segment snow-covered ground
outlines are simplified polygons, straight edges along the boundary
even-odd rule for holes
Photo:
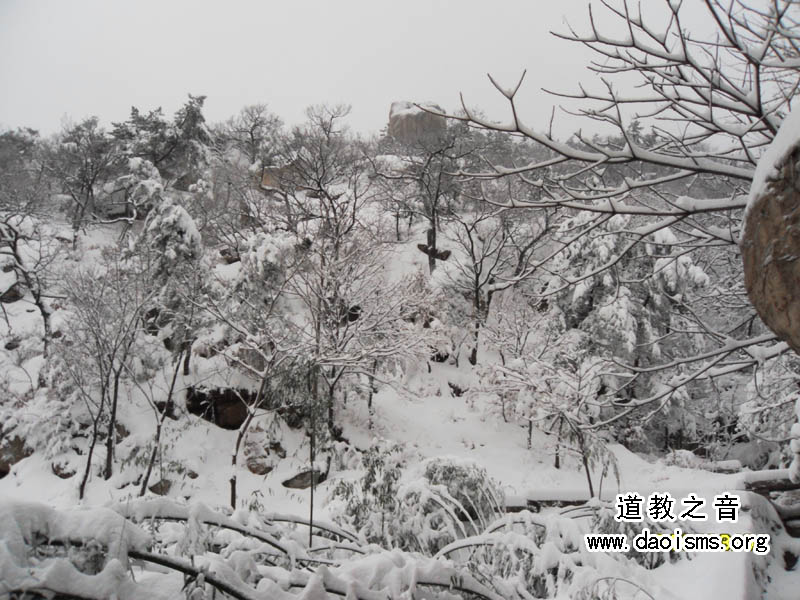
[[[560,469],[554,467],[554,439],[535,428],[528,448],[528,429],[524,424],[504,422],[482,394],[454,395],[450,382],[465,390],[476,384],[476,374],[465,359],[459,367],[446,363],[420,364],[407,372],[402,390],[385,384],[374,397],[371,416],[362,397],[349,400],[335,415],[344,437],[355,450],[366,450],[378,438],[403,447],[411,474],[429,457],[450,457],[473,462],[485,470],[504,493],[508,505],[522,507],[529,501],[589,500],[586,477],[578,458],[562,456]],[[93,469],[83,501],[78,501],[78,484],[85,457],[77,453],[50,457],[39,451],[15,464],[0,484],[0,506],[23,508],[8,501],[35,502],[66,511],[116,505],[136,499],[139,489],[137,483],[144,469],[134,450],[145,447],[153,435],[156,415],[141,394],[132,389],[120,407],[119,420],[128,432],[116,450],[124,458],[112,478],[105,480]],[[634,581],[654,598],[697,600],[710,597],[757,598],[767,588],[769,598],[790,599],[800,580],[794,571],[784,571],[781,556],[757,557],[750,553],[696,553],[689,560],[667,563],[651,571],[637,571]],[[166,496],[178,502],[223,507],[229,503],[232,452],[238,435],[181,410],[178,421],[166,420],[162,443],[171,462],[157,465],[151,484],[164,477],[173,483]],[[310,490],[287,489],[282,483],[308,468],[309,439],[302,430],[291,429],[268,413],[256,418],[250,429],[261,429],[280,442],[287,456],[274,462],[274,469],[266,475],[255,475],[246,468],[243,452],[236,470],[239,507],[265,513],[284,513],[307,519],[311,498]],[[743,489],[742,474],[723,474],[671,465],[666,460],[637,455],[615,443],[609,447],[617,461],[619,480],[596,469],[592,477],[596,485],[602,480],[601,499],[613,503],[616,494],[667,492],[680,499],[691,493],[710,500],[714,495]],[[696,530],[773,534],[773,548],[797,548],[781,529],[763,530],[776,523],[768,505],[756,496],[742,494],[745,512],[735,525],[712,523],[696,526]],[[40,337],[40,324],[30,302],[22,301],[6,306],[10,327],[0,322],[1,339]],[[8,361],[19,354],[5,353],[3,369],[13,392],[22,398],[34,386],[41,357],[35,356],[15,366]],[[354,480],[363,474],[344,463],[314,490],[314,518],[331,521],[328,499],[340,480]],[[402,572],[404,556],[377,555],[341,568],[351,577],[375,578],[388,561]],[[399,247],[389,268],[390,279],[426,265],[426,259],[411,240]],[[83,245],[83,261],[114,238],[114,231],[97,230]],[[622,577],[621,564],[595,554],[597,573]],[[0,548],[10,548],[13,527],[8,519],[0,530]],[[0,577],[22,577],[9,566],[13,560],[0,554]],[[120,565],[107,565],[103,577],[110,580],[125,576]],[[52,465],[57,462],[76,474],[64,480],[55,474]],[[60,517],[41,507],[36,514],[42,523]],[[313,578],[304,582],[308,599],[320,591]],[[142,574],[137,594],[146,594],[151,575]],[[178,389],[185,389],[197,379],[195,375],[179,379]],[[627,598],[648,597],[632,587]],[[416,569],[433,569],[428,563],[417,563]],[[57,329],[60,316],[56,309],[52,323]],[[588,521],[576,516],[585,532]],[[324,470],[324,459],[318,457],[317,465]],[[30,409],[35,409],[36,399],[30,399]]]

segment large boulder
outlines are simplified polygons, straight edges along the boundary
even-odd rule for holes
[[[166,496],[169,492],[172,486],[172,482],[167,479],[162,479],[157,482],[149,486],[148,489],[153,493],[160,496]]]
[[[27,446],[22,438],[16,436],[3,439],[0,439],[0,478],[5,477],[10,471],[13,465],[32,454],[32,450]]]
[[[257,425],[249,431],[245,441],[244,448],[245,464],[249,471],[257,475],[266,475],[272,471],[279,460],[286,457],[286,452],[280,442],[272,439],[268,432],[261,425]]]
[[[740,244],[743,262],[745,286],[751,302],[766,325],[781,339],[787,342],[792,349],[800,353],[800,149],[797,144],[800,139],[800,118],[794,114],[794,119],[787,118],[774,142],[759,163],[753,183],[744,221],[744,228]]]
[[[324,482],[326,479],[326,474],[317,470],[306,470],[282,482],[282,486],[292,489],[308,489],[312,484],[317,485]]]
[[[248,407],[256,401],[256,393],[246,389],[224,388],[203,389],[191,387],[187,390],[186,401],[186,407],[189,413],[199,416],[224,429],[235,430],[239,429],[246,419],[248,414]]]
[[[429,140],[434,140],[442,136],[446,129],[446,121],[444,117],[432,113],[445,113],[441,107],[432,103],[420,103],[416,105],[410,102],[399,101],[392,103],[389,116],[388,134],[399,142],[409,145],[424,143]]]
[[[3,279],[10,279],[5,277],[0,279],[0,303],[7,304],[14,303],[24,298],[25,292],[21,282],[15,279],[6,285],[4,284]]]

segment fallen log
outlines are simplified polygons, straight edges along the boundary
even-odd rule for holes
[[[772,492],[800,490],[800,483],[791,482],[788,469],[777,469],[773,470],[754,471],[745,474],[744,481],[744,489],[756,493],[763,495],[767,495]]]

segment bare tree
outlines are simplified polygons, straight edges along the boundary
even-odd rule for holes
[[[268,111],[264,104],[245,106],[239,114],[214,128],[214,149],[211,162],[213,200],[200,206],[196,216],[201,230],[208,239],[215,240],[223,245],[222,251],[233,261],[238,255],[238,250],[247,236],[258,231],[265,231],[264,225],[274,220],[276,204],[275,198],[276,190],[265,189],[264,174],[275,167],[274,163],[280,160],[281,138],[283,127],[280,118]]]
[[[444,231],[444,237],[454,249],[444,268],[447,284],[455,292],[454,297],[467,297],[471,304],[469,317],[473,331],[469,362],[473,365],[477,364],[480,333],[488,319],[495,291],[494,285],[499,281],[508,279],[525,270],[533,258],[535,251],[548,233],[548,216],[546,210],[512,212],[494,207],[489,202],[480,203],[472,210],[453,212]]]
[[[121,150],[112,137],[100,125],[97,117],[92,117],[68,127],[56,137],[48,149],[45,165],[51,177],[60,185],[62,190],[71,200],[71,219],[73,231],[73,249],[77,244],[78,233],[85,224],[87,218],[95,216],[98,206],[98,197],[104,194],[103,185],[115,175],[121,158]]]
[[[232,508],[237,508],[237,474],[240,452],[256,417],[281,410],[296,401],[298,385],[304,388],[305,376],[294,360],[297,356],[294,338],[286,325],[282,311],[289,279],[294,271],[291,259],[287,258],[289,265],[280,264],[276,255],[269,256],[274,262],[263,259],[267,253],[261,251],[271,243],[262,236],[247,241],[243,250],[242,269],[237,286],[231,291],[228,281],[221,281],[219,286],[213,285],[202,300],[198,300],[199,293],[187,296],[186,301],[210,317],[226,331],[227,340],[223,347],[212,350],[201,336],[198,352],[212,359],[208,369],[217,364],[215,377],[244,376],[244,382],[250,382],[249,387],[235,386],[229,387],[245,408],[245,416],[238,428],[231,454],[230,501]]]
[[[30,293],[32,301],[42,320],[42,353],[46,362],[50,353],[52,309],[49,302],[54,293],[54,278],[51,265],[58,259],[61,250],[60,243],[54,236],[53,230],[34,217],[11,213],[0,218],[0,259],[15,273],[15,280],[9,289],[1,290],[0,295],[6,297],[13,293],[22,294],[26,288]],[[46,369],[40,369],[39,384],[42,387],[45,383],[44,377]]]
[[[701,8],[713,33],[689,33],[698,18],[687,3],[668,1],[638,5],[626,1],[602,0],[603,27],[590,9],[588,26],[557,35],[589,47],[597,58],[590,67],[599,76],[596,89],[581,85],[576,93],[559,93],[565,103],[576,101],[574,113],[616,134],[604,137],[577,134],[570,142],[559,141],[545,126],[541,132],[520,119],[516,100],[523,78],[508,89],[491,80],[510,105],[511,119],[503,123],[494,122],[463,106],[464,114],[453,117],[488,130],[521,135],[547,148],[551,156],[524,164],[461,171],[462,175],[484,180],[515,175],[538,192],[534,197],[495,202],[500,207],[558,208],[565,218],[581,210],[593,215],[578,227],[566,228],[550,254],[536,259],[519,275],[497,283],[497,287],[510,287],[536,271],[546,270],[558,256],[618,215],[630,215],[628,226],[616,232],[624,242],[594,269],[575,278],[566,277],[547,291],[552,294],[616,267],[623,256],[643,242],[652,242],[657,231],[672,230],[662,269],[690,253],[701,253],[695,263],[711,263],[735,254],[749,187],[760,152],[772,141],[795,96],[800,80],[798,65],[797,3],[787,0],[754,4],[740,1],[704,0]],[[715,282],[708,297],[694,306],[689,298],[678,298],[686,327],[669,335],[688,335],[704,339],[705,350],[644,368],[625,364],[629,386],[639,377],[660,369],[675,373],[658,392],[620,407],[614,419],[653,403],[663,407],[678,389],[698,380],[708,380],[757,365],[784,352],[787,346],[759,326],[753,326],[754,312],[748,305],[740,277],[725,273],[726,279]],[[714,177],[715,196],[700,199],[688,196],[703,178]],[[726,304],[736,305],[734,323],[718,317],[728,312]],[[628,86],[632,77],[638,78],[638,87]]]
[[[373,161],[373,167],[382,187],[383,195],[388,198],[395,217],[395,232],[399,241],[400,232],[400,215],[408,215],[410,227],[414,217],[420,217],[427,224],[426,243],[418,246],[428,257],[429,272],[433,273],[437,265],[437,260],[445,260],[450,253],[440,248],[439,239],[443,219],[449,217],[461,199],[466,185],[453,174],[469,158],[476,158],[483,140],[474,138],[466,127],[454,125],[435,135],[422,136],[414,143],[390,143],[388,150],[395,153]]]
[[[687,7],[682,3],[662,1],[659,14],[647,13],[627,2],[601,2],[609,15],[619,21],[616,32],[599,31],[590,11],[589,33],[556,34],[586,45],[599,56],[590,67],[601,76],[602,90],[591,91],[582,86],[577,94],[557,94],[581,102],[580,115],[613,127],[620,134],[618,147],[601,146],[578,133],[579,146],[557,141],[550,133],[539,133],[518,119],[515,98],[523,79],[511,89],[498,88],[513,108],[511,123],[495,124],[468,111],[462,119],[493,130],[520,133],[555,152],[553,159],[503,171],[528,174],[555,165],[571,165],[538,181],[527,179],[546,193],[545,203],[609,213],[627,212],[669,218],[744,207],[742,198],[710,201],[693,206],[667,205],[660,209],[641,204],[630,192],[708,173],[729,178],[746,186],[752,178],[759,151],[771,141],[790,106],[799,81],[796,66],[796,9],[793,2],[781,1],[753,8],[742,2],[703,1],[710,22],[716,26],[716,35],[692,36],[683,20]],[[669,170],[649,177],[632,177],[615,187],[602,186],[602,170],[612,165],[638,167],[645,163]],[[612,77],[633,72],[642,84],[633,91],[616,89]],[[630,125],[638,121],[651,122],[655,136],[636,136]]]
[[[0,296],[4,301],[16,296],[22,296],[26,289],[42,320],[42,333],[43,355],[47,362],[51,335],[51,309],[50,301],[56,292],[52,266],[61,254],[61,244],[58,239],[56,227],[44,223],[40,217],[45,212],[48,202],[50,182],[43,167],[41,142],[36,132],[31,130],[18,130],[0,133],[0,261],[4,272],[13,272],[14,276],[10,278],[10,287],[0,286]],[[46,368],[41,368],[39,375],[39,385],[44,386]]]
[[[106,450],[104,477],[108,480],[112,476],[119,400],[125,391],[125,377],[131,369],[134,345],[141,326],[141,318],[150,297],[134,265],[126,264],[112,251],[107,255],[105,264],[92,270],[78,270],[69,280],[69,298],[71,302],[73,317],[65,335],[60,354],[62,367],[69,376],[78,395],[84,402],[92,420],[92,435],[86,461],[86,467],[78,492],[82,499],[91,469],[94,449],[100,435],[102,424],[106,426],[105,438]]]
[[[219,143],[226,147],[235,149],[245,157],[249,166],[268,166],[274,161],[274,156],[278,149],[278,135],[282,127],[282,122],[280,118],[271,112],[265,104],[246,105],[238,114],[215,129]]]
[[[313,385],[315,399],[325,399],[328,430],[336,437],[334,412],[337,387],[348,374],[375,377],[375,360],[383,364],[421,355],[427,350],[423,338],[410,334],[414,328],[410,322],[421,302],[422,291],[411,290],[407,281],[391,281],[385,273],[391,246],[385,242],[388,222],[379,206],[368,159],[359,143],[340,123],[348,111],[341,107],[311,107],[307,124],[293,132],[288,142],[293,158],[282,177],[284,193],[289,198],[295,237],[301,263],[288,283],[287,294],[299,300],[304,307],[304,321],[293,325],[300,346],[305,348],[319,376]]]

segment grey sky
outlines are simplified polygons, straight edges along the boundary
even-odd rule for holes
[[[507,86],[528,68],[523,105],[527,119],[544,128],[554,99],[540,92],[538,88],[575,89],[577,80],[591,77],[585,69],[588,54],[578,46],[551,37],[549,30],[565,31],[564,14],[575,24],[585,24],[587,0],[408,0],[404,2],[361,0],[208,1],[204,0],[0,0],[0,126],[30,125],[47,134],[58,129],[64,114],[76,120],[96,113],[105,123],[126,118],[132,104],[144,110],[162,106],[168,115],[184,102],[187,93],[207,95],[206,114],[210,121],[224,120],[247,104],[263,102],[290,124],[302,120],[304,107],[313,103],[352,103],[351,125],[360,132],[376,131],[385,125],[392,100],[435,101],[449,109],[456,108],[460,90],[471,106],[480,106],[493,116],[504,114],[505,103],[485,77],[489,71]]]

